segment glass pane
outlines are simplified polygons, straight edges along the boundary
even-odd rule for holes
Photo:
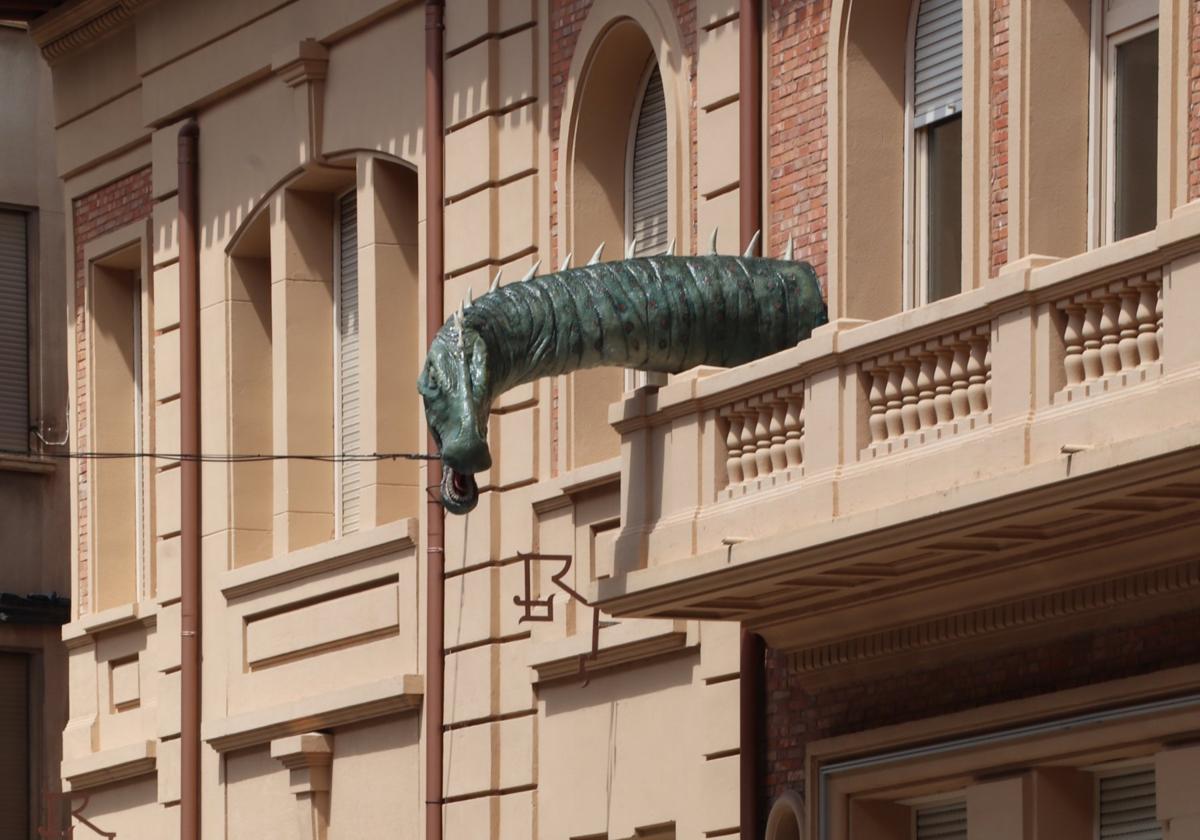
[[[1156,226],[1158,49],[1158,34],[1155,30],[1116,47],[1114,88],[1115,98],[1114,154],[1115,158],[1114,213],[1114,237],[1119,239],[1151,230]]]
[[[928,132],[927,143],[927,299],[931,302],[961,292],[961,216],[962,118],[956,117],[924,129]]]

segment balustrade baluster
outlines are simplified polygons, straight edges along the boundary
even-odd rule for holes
[[[742,454],[741,459],[742,470],[746,481],[755,480],[759,476],[756,457],[757,447],[757,442],[755,434],[758,417],[758,412],[756,408],[750,407],[745,403],[739,403],[739,410],[743,418],[741,433]]]
[[[1104,376],[1121,372],[1121,359],[1118,345],[1120,338],[1118,323],[1121,303],[1117,295],[1110,293],[1104,296],[1101,300],[1102,305],[1100,323],[1101,346],[1100,351],[1101,364]]]
[[[806,442],[807,438],[805,417],[806,413],[806,403],[801,399],[800,403],[798,419],[799,419],[799,441],[800,463],[803,464],[805,460],[806,450]]]
[[[1083,342],[1082,360],[1084,369],[1084,381],[1091,381],[1100,377],[1103,373],[1103,367],[1100,354],[1101,338],[1100,323],[1101,319],[1102,301],[1090,299],[1084,302],[1085,313],[1081,331]]]
[[[727,456],[726,465],[730,487],[740,484],[744,479],[741,462],[741,430],[743,422],[741,416],[735,413],[730,409],[726,409],[722,412],[726,423],[726,436]]]
[[[951,401],[954,420],[967,416],[970,412],[970,405],[967,392],[968,384],[967,370],[969,346],[963,342],[957,342],[952,345],[953,349],[953,358],[950,371],[951,379]]]
[[[802,451],[801,446],[803,399],[801,394],[796,393],[787,395],[784,421],[785,443],[784,447],[787,467],[792,468],[798,466],[802,463]],[[882,413],[879,417],[882,421]]]
[[[938,423],[934,400],[934,380],[937,361],[936,355],[928,351],[923,351],[919,357],[920,369],[918,374],[917,383],[918,400],[917,405],[920,427],[924,430],[934,426]]]
[[[952,389],[952,379],[951,372],[953,357],[953,348],[942,346],[936,349],[937,363],[934,376],[934,406],[938,424],[951,421],[954,415],[951,395]]]
[[[1084,307],[1078,304],[1072,303],[1064,307],[1067,318],[1063,333],[1065,352],[1064,364],[1067,384],[1074,385],[1082,383],[1085,378],[1085,373],[1083,359],[1083,341],[1082,332],[1084,317]]]
[[[770,461],[772,472],[779,472],[785,470],[787,466],[785,447],[784,418],[786,410],[786,403],[781,394],[777,394],[771,400],[770,407],[771,411],[769,423],[770,445]]]
[[[969,343],[970,350],[967,365],[967,373],[968,379],[967,394],[970,413],[981,413],[987,410],[988,405],[986,396],[984,358],[988,341],[988,337],[981,335],[970,336]]]
[[[920,429],[918,403],[918,380],[920,364],[918,358],[908,354],[902,361],[903,375],[901,386],[901,417],[904,433],[908,434]]]
[[[1137,347],[1141,363],[1149,363],[1157,361],[1160,357],[1157,335],[1158,328],[1156,311],[1158,287],[1150,278],[1144,278],[1136,287],[1139,293],[1135,318],[1137,323]]]
[[[867,397],[869,406],[868,427],[872,443],[879,443],[887,439],[886,410],[886,403],[885,390],[888,374],[887,369],[875,367],[868,370],[867,374],[871,379]]]
[[[991,344],[990,339],[987,342],[984,357],[985,379],[985,397],[987,410],[990,410],[992,405],[992,376],[991,353]]]
[[[1155,335],[1158,353],[1158,357],[1162,358],[1164,337],[1163,328],[1163,289],[1161,279],[1161,274],[1156,279],[1155,287],[1156,291],[1155,303],[1156,331]]]
[[[901,410],[902,401],[901,390],[904,369],[902,365],[894,364],[888,367],[888,379],[885,387],[886,407],[886,423],[888,439],[901,436],[904,431]]]
[[[1121,366],[1123,370],[1131,370],[1137,367],[1140,361],[1137,337],[1138,333],[1137,320],[1137,310],[1139,295],[1138,289],[1133,284],[1127,284],[1119,291],[1120,301],[1120,307],[1117,322],[1119,336],[1118,347]]]

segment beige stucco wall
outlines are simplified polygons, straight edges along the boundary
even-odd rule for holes
[[[1176,412],[1194,400],[1197,351],[1178,319],[1195,310],[1194,259],[1179,254],[1198,229],[1183,211],[1156,233],[1056,264],[1017,262],[987,286],[899,315],[900,228],[831,230],[835,272],[880,283],[833,287],[835,315],[887,316],[870,325],[844,319],[799,348],[732,372],[696,371],[656,393],[630,394],[607,415],[623,435],[589,449],[572,440],[580,411],[597,412],[586,378],[524,385],[501,398],[489,423],[495,464],[479,478],[479,507],[446,523],[445,817],[448,837],[653,837],[672,824],[677,837],[730,836],[738,830],[738,625],[732,619],[772,591],[747,578],[745,596],[718,591],[664,619],[605,616],[592,657],[593,610],[553,587],[561,560],[533,561],[531,596],[555,599],[552,621],[522,621],[523,552],[571,555],[570,588],[622,601],[623,614],[653,612],[657,586],[702,591],[704,575],[758,560],[779,541],[822,525],[833,540],[876,527],[938,510],[940,489],[988,477],[993,495],[1016,495],[1064,469],[1061,444],[1085,434],[1098,451],[1073,462],[1099,473],[1121,460],[1078,402],[1099,395],[1120,429],[1146,414],[1133,389],[1146,383]],[[175,144],[181,119],[195,113],[200,127],[202,449],[220,454],[267,442],[273,450],[327,450],[332,444],[330,197],[344,187],[358,190],[361,285],[389,308],[362,311],[363,346],[375,354],[363,366],[379,449],[424,446],[414,381],[424,343],[424,261],[423,10],[419,4],[298,2],[200,3],[151,3],[115,32],[54,64],[57,168],[73,198],[149,165],[154,203],[147,250],[153,292],[154,438],[163,452],[178,443],[178,261]],[[424,687],[424,466],[376,472],[369,526],[336,540],[331,467],[283,461],[252,471],[207,464],[203,472],[204,632],[202,807],[206,838],[294,837],[315,826],[329,837],[419,836],[424,802],[420,713]],[[579,84],[592,48],[617,17],[642,27],[671,94],[671,223],[682,253],[694,250],[693,209],[703,234],[719,224],[723,252],[736,247],[736,22],[730,2],[703,2],[695,69],[683,57],[673,15],[648,0],[595,4],[571,70],[559,138],[551,138],[548,3],[452,2],[446,30],[446,313],[485,290],[499,268],[511,283],[538,259],[548,268],[574,247],[580,260],[617,227],[614,212],[587,214],[588,184],[568,171],[588,94]],[[71,650],[70,712],[62,773],[103,829],[170,838],[178,828],[179,696],[178,469],[162,463],[154,479],[154,576],[123,604],[77,611],[65,635]],[[1165,277],[1168,376],[1131,370],[1101,386],[1064,391],[1062,316],[1074,295],[1112,296],[1104,284],[1119,278],[1141,288],[1156,269]],[[977,388],[995,371],[990,407],[936,433],[872,441],[870,416],[892,410],[876,391],[891,382],[917,405],[916,374],[938,352],[990,365],[970,370]],[[898,126],[897,78],[847,74],[879,54],[874,43],[852,41],[829,97],[841,140],[883,104]],[[779,436],[771,421],[808,404],[804,467],[740,485],[730,477],[730,454],[767,459]],[[894,170],[873,181],[831,184],[833,223],[856,219],[902,191]],[[850,632],[835,611],[801,619],[776,602],[767,618],[781,644],[809,637],[831,644]],[[880,145],[857,140],[832,146],[833,179],[856,160],[886,164]],[[796,591],[842,592],[869,574],[795,583]],[[693,68],[700,98],[694,152],[684,130]],[[558,192],[559,254],[550,248],[551,187]],[[686,184],[697,155],[699,198]],[[885,52],[893,72],[903,62],[893,43]],[[566,163],[551,171],[552,139]],[[937,604],[908,605],[922,620]],[[731,417],[747,435],[727,440]],[[867,625],[870,608],[845,612]]]
[[[0,25],[0,125],[0,148],[4,149],[5,165],[0,168],[0,203],[30,211],[30,417],[52,441],[61,439],[67,413],[66,291],[63,196],[54,166],[53,116],[50,71],[25,31]],[[0,591],[23,596],[33,593],[70,595],[70,577],[68,491],[70,471],[65,463],[34,456],[30,458],[0,457]],[[66,657],[55,626],[22,626],[7,622],[0,630],[0,648],[30,654],[31,720],[31,817],[39,814],[42,793],[59,791],[60,734],[67,715],[66,688]]]
[[[362,338],[371,448],[413,450],[424,446],[414,382],[424,341],[423,294],[414,282],[423,272],[423,10],[419,4],[302,2],[275,9],[235,4],[199,16],[193,3],[152,4],[112,36],[55,62],[58,172],[75,196],[150,164],[154,201],[147,252],[153,293],[153,436],[162,451],[178,445],[175,142],[181,116],[195,112],[200,126],[202,448],[219,453],[268,442],[274,450],[327,450],[333,445],[329,417],[329,196],[357,184]],[[590,683],[576,678],[579,655],[589,651],[592,611],[558,593],[553,623],[521,624],[522,551],[567,549],[578,556],[571,584],[582,591],[611,570],[611,535],[619,500],[615,446],[582,477],[551,463],[549,384],[537,383],[504,396],[492,421],[495,461],[475,513],[447,521],[446,817],[448,836],[552,837],[608,833],[615,838],[674,823],[681,838],[736,828],[736,628],[669,622],[626,622],[603,629]],[[203,474],[204,627],[203,814],[206,838],[296,837],[318,823],[328,837],[419,836],[422,817],[423,533],[423,467],[380,465],[361,532],[333,540],[332,469],[281,461],[267,469],[206,465]],[[168,462],[154,476],[154,582],[115,607],[94,598],[65,631],[71,650],[71,708],[62,773],[100,829],[169,838],[178,830],[179,693],[178,484]],[[447,312],[469,288],[478,296],[501,265],[511,281],[539,257],[548,265],[546,77],[536,57],[548,48],[544,6],[495,2],[481,16],[450,12],[447,22]],[[333,760],[324,784],[319,755],[297,752],[291,734],[329,734]],[[534,584],[546,592],[555,566],[541,563]]]

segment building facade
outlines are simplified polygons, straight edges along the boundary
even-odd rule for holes
[[[61,625],[67,620],[71,587],[68,517],[70,470],[61,459],[68,425],[64,219],[61,191],[55,167],[50,72],[20,20],[0,20],[0,142],[6,162],[0,168],[0,779],[0,837],[30,837],[35,825],[48,814],[60,823],[64,810],[59,794],[60,735],[67,715],[65,650],[60,639]]]
[[[443,816],[446,837],[714,838],[752,832],[738,807],[741,756],[762,756],[755,802],[768,838],[842,838],[1200,836],[1200,811],[1187,785],[1200,775],[1200,569],[1190,547],[1199,490],[1200,343],[1187,323],[1200,311],[1200,136],[1194,4],[1181,0],[775,0],[754,5],[724,0],[450,0],[443,40],[442,314],[533,267],[580,263],[596,250],[692,253],[742,251],[742,196],[762,190],[763,250],[811,261],[826,289],[831,324],[795,348],[732,370],[698,369],[668,378],[607,368],[542,380],[505,393],[488,420],[494,458],[474,512],[445,520]],[[80,459],[72,466],[70,684],[61,773],[76,810],[77,836],[176,837],[181,803],[181,483],[180,126],[197,121],[201,451],[209,456],[421,454],[426,436],[414,384],[426,343],[427,247],[426,6],[409,2],[70,0],[36,18],[31,33],[53,71],[57,168],[68,201],[71,433],[74,452],[157,452],[157,458]],[[427,488],[438,480],[419,459],[212,458],[202,465],[200,808],[204,838],[424,837]],[[761,173],[739,166],[745,41],[761,45]],[[742,628],[766,639],[765,704],[739,711]],[[757,9],[761,38],[742,39],[743,9]],[[762,722],[763,744],[742,741],[743,715]]]

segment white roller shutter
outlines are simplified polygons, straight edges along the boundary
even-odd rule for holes
[[[1133,772],[1103,777],[1099,781],[1098,814],[1099,840],[1163,840],[1162,828],[1156,817],[1156,794],[1154,769],[1143,769]]]
[[[914,126],[918,128],[961,112],[962,108],[963,20],[962,0],[921,0],[916,24],[913,71],[913,104]]]
[[[967,810],[965,801],[948,804],[926,807],[918,809],[915,816],[915,840],[967,840]]]
[[[352,190],[338,199],[338,320],[338,378],[337,391],[339,452],[345,454],[360,454],[359,319],[356,193]],[[361,465],[356,462],[342,462],[339,471],[340,534],[357,533],[359,522]]]
[[[663,253],[668,243],[667,119],[663,84],[658,68],[654,66],[648,75],[638,114],[633,143],[630,178],[630,235],[636,239],[635,256],[644,256]]]
[[[27,217],[23,212],[0,211],[0,449],[24,452],[28,450],[29,435],[28,292]]]

